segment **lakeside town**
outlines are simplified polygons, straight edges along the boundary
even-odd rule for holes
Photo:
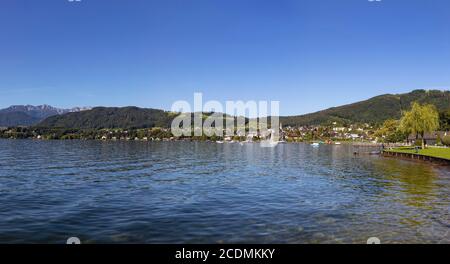
[[[420,154],[420,151],[428,153],[433,149],[432,154],[425,154],[450,160],[450,133],[448,129],[450,125],[450,113],[439,114],[433,105],[413,103],[410,111],[405,111],[400,120],[388,119],[379,125],[366,123],[352,124],[341,124],[337,122],[333,122],[328,125],[304,126],[284,126],[280,123],[276,141],[283,143],[308,143],[316,145],[323,144],[360,144],[387,147],[402,147],[389,150],[401,153]],[[10,127],[0,128],[0,138],[13,139],[58,140],[92,140],[115,141],[119,140],[130,141],[207,141],[221,143],[248,142],[246,143],[273,140],[274,129],[262,130],[249,130],[249,123],[243,128],[235,128],[232,136],[206,136],[204,132],[199,136],[187,136],[175,137],[169,128],[159,127],[132,129],[111,128],[93,129],[74,129],[39,127]],[[223,135],[228,134],[224,128]],[[414,153],[411,152],[414,147]]]
[[[188,137],[174,137],[169,128],[158,127],[141,129],[122,129],[118,128],[92,129],[74,129],[52,128],[26,127],[0,127],[0,138],[9,139],[27,139],[50,140],[72,140],[76,139],[85,140],[104,140],[164,141],[188,140],[209,141],[240,142],[246,141],[249,142],[256,142],[267,139],[271,134],[258,132],[246,133],[248,135],[240,135],[219,137],[215,136],[209,137],[205,135]],[[318,125],[316,126],[303,126],[297,127],[285,126],[280,129],[280,140],[291,143],[313,142],[328,143],[330,144],[339,142],[346,143],[356,143],[360,142],[377,144],[380,143],[399,143],[399,141],[391,141],[392,134],[385,134],[386,127],[375,127],[369,124],[358,125],[340,126],[335,123],[331,126]],[[450,132],[446,131],[433,131],[435,132],[426,133],[424,138],[428,143],[428,145],[443,145],[447,142],[446,137],[450,136]],[[407,137],[399,136],[413,144],[416,138],[412,134]]]
[[[324,125],[290,126],[284,126],[280,123],[279,131],[280,141],[293,142],[316,142],[325,143],[348,142],[383,143],[402,143],[413,144],[417,141],[424,140],[424,145],[447,145],[450,134],[450,113],[438,114],[432,105],[422,105],[416,104],[417,109],[405,112],[401,120],[389,119],[380,124],[359,123],[353,124],[346,124],[334,122]],[[202,136],[194,136],[193,131],[202,128],[192,128],[192,136],[175,137],[167,127],[133,128],[126,129],[120,128],[102,128],[98,129],[68,128],[34,126],[0,127],[0,138],[17,139],[31,138],[31,139],[54,140],[79,139],[84,140],[121,140],[154,141],[192,140],[215,141],[220,140],[226,142],[242,141],[253,142],[270,139],[272,130],[249,129],[250,124],[248,122],[244,128],[234,128],[233,136],[206,136],[203,132]],[[406,120],[408,114],[416,111],[418,116],[422,114],[424,120]],[[228,130],[224,129],[222,135],[227,135]],[[415,122],[424,124],[407,124],[407,122]],[[426,111],[433,111],[429,118]],[[424,121],[433,119],[429,125]]]

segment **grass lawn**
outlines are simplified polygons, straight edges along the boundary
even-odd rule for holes
[[[434,157],[446,159],[450,160],[450,148],[439,148],[427,147],[429,148],[422,150],[421,148],[417,154]],[[416,154],[416,151],[412,148],[395,148],[387,151],[402,153],[411,153]]]

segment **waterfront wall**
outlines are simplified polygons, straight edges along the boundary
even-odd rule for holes
[[[386,150],[382,152],[382,155],[386,157],[393,157],[411,160],[430,162],[432,162],[438,164],[446,165],[450,165],[450,160],[442,158],[428,156],[419,154],[411,153],[402,153]]]

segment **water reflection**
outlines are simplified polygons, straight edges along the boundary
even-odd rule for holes
[[[387,158],[373,163],[374,165],[379,172],[378,173],[386,179],[386,188],[399,190],[405,194],[402,200],[405,204],[425,209],[431,209],[433,200],[436,199],[436,190],[441,187],[436,182],[438,175],[434,165],[417,163],[408,161],[396,160],[392,158]]]

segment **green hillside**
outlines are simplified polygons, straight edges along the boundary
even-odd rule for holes
[[[65,115],[52,116],[39,123],[38,126],[43,127],[79,128],[84,129],[93,128],[91,129],[110,128],[136,128],[159,127],[169,127],[173,117],[170,113],[162,110],[133,107],[124,107],[120,108],[116,107],[97,107],[90,110],[64,114]]]
[[[27,126],[32,125],[38,122],[39,122],[40,119],[36,117],[31,116],[26,113],[22,112],[10,112],[6,113],[0,112],[0,127],[21,126]]]
[[[392,118],[399,119],[402,111],[409,109],[412,102],[417,101],[421,103],[430,103],[435,105],[442,112],[450,108],[450,91],[434,91],[416,90],[410,93],[394,95],[388,94],[379,96],[363,101],[347,105],[336,107],[321,111],[305,115],[281,117],[280,120],[284,126],[295,126],[324,124],[336,121],[342,123],[382,123],[384,120]],[[59,115],[49,117],[37,125],[41,127],[51,127],[91,129],[108,128],[137,128],[160,127],[170,127],[171,122],[175,115],[173,113],[161,110],[132,107],[99,107],[89,110]]]
[[[393,118],[397,119],[401,117],[401,112],[409,109],[412,102],[417,101],[420,103],[430,103],[435,105],[440,112],[450,108],[450,91],[443,91],[433,90],[429,91],[423,90],[416,90],[409,93],[392,95],[392,94],[381,95],[367,100],[347,105],[331,108],[317,112],[304,115],[281,117],[280,120],[285,126],[317,125],[336,121],[343,123],[380,123],[387,119]]]

